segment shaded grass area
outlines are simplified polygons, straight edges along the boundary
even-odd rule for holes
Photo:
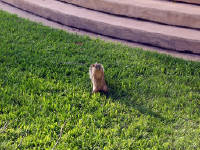
[[[0,149],[53,149],[86,149],[163,149],[198,149],[200,146],[200,129],[199,125],[200,121],[200,63],[181,60],[167,56],[149,52],[145,52],[138,48],[131,48],[119,44],[107,43],[100,40],[93,40],[86,36],[80,36],[49,28],[17,17],[4,12],[0,11]],[[105,76],[109,89],[109,95],[98,94],[91,95],[92,87],[90,82],[88,73],[90,64],[96,62],[103,63],[105,70]]]

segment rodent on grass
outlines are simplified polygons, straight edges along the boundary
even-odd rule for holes
[[[92,64],[89,69],[89,73],[90,77],[91,80],[93,85],[93,89],[92,93],[100,92],[102,91],[106,93],[108,92],[108,88],[105,81],[104,76],[104,68],[102,64],[96,63],[94,64]]]

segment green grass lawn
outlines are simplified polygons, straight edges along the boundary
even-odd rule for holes
[[[142,51],[141,49],[127,47],[119,44],[107,43],[98,39],[94,40],[86,36],[80,36],[53,29],[19,18],[16,16],[0,11],[0,150],[7,150],[20,149],[27,150],[40,149],[77,150],[98,150],[147,149],[163,150],[168,149],[180,150],[189,149],[187,150],[199,149],[200,144],[200,62],[194,62],[186,61],[155,53]],[[110,91],[107,95],[96,93],[98,94],[91,95],[92,87],[89,77],[89,65],[96,62],[103,63],[105,70],[105,77]]]

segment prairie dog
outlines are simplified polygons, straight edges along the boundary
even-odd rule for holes
[[[108,92],[108,88],[105,81],[104,76],[104,68],[102,64],[94,63],[96,64],[92,64],[89,69],[89,73],[90,77],[91,80],[93,85],[93,89],[92,93],[95,93],[100,91],[107,92]]]

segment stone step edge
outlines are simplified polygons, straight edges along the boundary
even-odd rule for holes
[[[196,4],[200,5],[200,0],[174,0],[172,1],[183,2],[192,4]]]
[[[144,2],[141,3],[142,0],[132,0],[121,1],[117,2],[116,0],[59,0],[57,1],[62,1],[68,3],[95,10],[100,11],[111,14],[120,15],[129,17],[138,18],[155,22],[171,25],[185,27],[189,28],[200,29],[200,7],[195,6],[191,6],[191,7],[185,4],[177,4],[172,2],[164,1],[143,0]],[[191,8],[195,9],[196,10],[194,14],[191,13]],[[174,7],[177,6],[177,9]],[[188,11],[186,9],[187,7]]]
[[[174,29],[170,31],[171,35],[164,31],[165,35],[163,32],[156,32],[154,33],[151,29],[153,24],[149,22],[150,26],[148,30],[139,24],[139,28],[136,21],[135,22],[136,24],[129,26],[134,21],[124,18],[117,17],[101,13],[93,12],[89,10],[82,8],[75,7],[70,5],[64,5],[54,0],[47,0],[49,1],[41,0],[30,1],[28,0],[1,0],[10,4],[27,11],[32,12],[32,13],[66,25],[74,27],[96,33],[116,38],[136,42],[142,43],[163,48],[175,50],[180,51],[189,51],[193,53],[200,54],[200,31],[195,36],[193,30],[183,29],[178,30],[182,32],[178,35],[183,35],[182,31],[183,32],[188,32],[188,33],[192,32],[191,37],[189,36],[177,37],[173,32]],[[117,22],[123,20],[129,23],[124,27]],[[104,23],[99,17],[103,18],[106,17]],[[88,12],[90,15],[86,16],[84,15]],[[91,16],[96,19],[90,19]],[[155,25],[156,28],[161,25]],[[99,18],[95,18],[94,14]],[[136,29],[134,26],[137,25]],[[141,28],[144,29],[146,30],[141,30]],[[174,28],[173,26],[169,28]],[[109,19],[113,18],[113,20]],[[76,11],[78,14],[77,16]]]

